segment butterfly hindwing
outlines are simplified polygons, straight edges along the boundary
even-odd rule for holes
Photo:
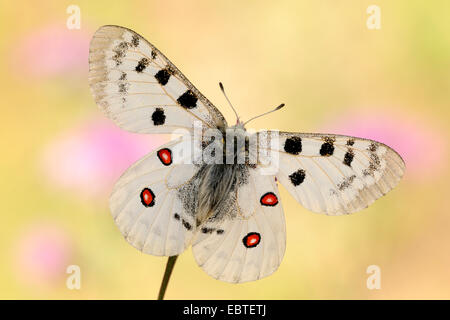
[[[365,208],[397,185],[405,170],[404,162],[394,150],[383,144],[372,140],[339,135],[279,132],[275,135],[277,142],[272,150],[279,153],[279,169],[277,176],[280,181],[297,201],[310,210],[315,212],[336,215],[351,213]]]
[[[204,127],[226,127],[226,121],[222,115],[160,51],[142,37],[133,31],[119,26],[103,26],[95,33],[90,45],[89,66],[89,81],[95,100],[102,110],[121,127],[129,131],[141,133],[171,133],[176,129],[183,129],[192,130],[195,121],[199,121]]]
[[[177,159],[184,142],[179,139],[162,146],[137,162],[126,171],[117,182],[110,198],[110,207],[114,220],[127,241],[135,247],[145,253],[161,256],[170,256],[180,254],[189,245],[196,229],[195,218],[187,212],[183,203],[180,193],[180,188],[196,174],[198,168],[192,164],[185,164],[182,159]]]
[[[220,218],[212,217],[200,226],[193,242],[193,251],[196,261],[206,273],[215,278],[224,281],[238,283],[256,280],[270,275],[278,268],[284,255],[285,247],[285,224],[284,215],[274,176],[260,174],[258,169],[250,169],[247,178],[247,182],[238,187],[234,196],[228,199],[233,202],[228,213]]]

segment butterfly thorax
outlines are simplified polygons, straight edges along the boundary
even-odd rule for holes
[[[224,158],[223,163],[230,164],[249,164],[249,151],[250,137],[248,133],[241,122],[234,126],[228,127],[223,136],[223,152]]]

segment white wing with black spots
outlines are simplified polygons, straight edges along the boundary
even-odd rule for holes
[[[294,198],[311,211],[333,215],[338,215],[352,213],[365,208],[396,186],[404,173],[405,167],[403,160],[394,150],[381,143],[371,140],[339,135],[279,132],[273,133],[268,133],[277,140],[276,147],[268,147],[273,151],[278,152],[279,158],[279,170],[277,174],[278,179]]]
[[[199,121],[205,128],[226,128],[226,122],[219,110],[212,105],[160,51],[142,37],[133,31],[119,26],[103,26],[95,33],[90,45],[89,66],[89,83],[96,102],[102,110],[122,128],[132,132],[145,133],[171,133],[176,129],[181,129],[193,130],[195,120]]]
[[[255,169],[251,169],[248,178],[248,183],[238,188],[234,197],[229,198],[233,202],[228,214],[218,218],[211,218],[200,226],[193,242],[193,252],[196,260],[200,267],[212,277],[226,282],[239,283],[256,280],[270,275],[278,268],[284,255],[286,236],[284,215],[274,176],[262,175]]]
[[[183,159],[177,159],[178,154],[182,154],[179,149],[186,147],[181,138],[160,147],[131,166],[118,180],[110,197],[110,208],[114,219],[121,232],[129,243],[144,253],[161,256],[171,256],[180,254],[191,244],[191,240],[197,228],[195,218],[186,211],[179,190],[186,183],[197,173],[198,169],[194,164],[185,164]]]

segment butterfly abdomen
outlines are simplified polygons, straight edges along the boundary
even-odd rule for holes
[[[235,202],[236,192],[236,188],[240,185],[247,183],[249,172],[249,167],[245,165],[235,164],[212,164],[208,165],[203,165],[193,179],[179,190],[179,197],[183,203],[184,209],[200,224],[208,219],[221,220],[227,216],[234,216],[232,207]]]

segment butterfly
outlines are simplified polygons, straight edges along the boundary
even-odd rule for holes
[[[142,252],[158,256],[176,256],[191,246],[196,262],[210,276],[226,282],[239,283],[256,280],[272,274],[279,266],[284,255],[286,240],[285,220],[278,189],[279,181],[299,203],[311,211],[331,215],[342,215],[362,210],[396,186],[404,173],[405,165],[399,154],[384,144],[371,140],[341,135],[313,133],[280,132],[273,130],[250,133],[239,146],[235,139],[228,138],[228,132],[236,133],[239,138],[247,132],[239,117],[235,126],[229,126],[220,111],[154,46],[137,33],[124,27],[108,25],[97,29],[90,44],[89,67],[89,84],[96,102],[102,111],[121,128],[136,133],[172,133],[180,129],[189,134],[171,141],[134,163],[117,181],[110,197],[109,205],[116,224],[127,241]],[[219,159],[231,158],[231,162],[189,161],[197,151],[201,154],[208,150]],[[268,154],[277,156],[278,165],[274,172],[266,171]],[[267,143],[252,143],[256,148],[249,149],[250,141],[263,141]],[[236,161],[238,155],[244,154],[244,161]],[[219,149],[232,144],[231,153],[228,148]],[[191,145],[193,152],[184,152]],[[207,130],[213,130],[214,134],[208,135]]]

